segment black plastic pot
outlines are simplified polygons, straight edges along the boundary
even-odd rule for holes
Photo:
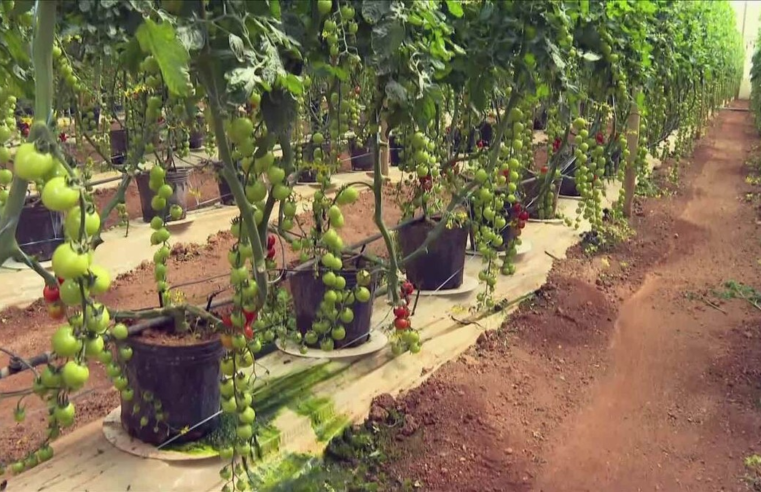
[[[16,233],[16,239],[22,251],[28,255],[34,257],[39,261],[46,261],[50,260],[57,246],[64,242],[64,234],[63,227],[64,215],[59,212],[48,211],[40,201],[33,204],[25,205],[20,215]]]
[[[544,182],[543,177],[525,184],[523,192],[523,203],[531,219],[539,219],[539,199],[537,198],[541,190],[542,183]],[[554,189],[553,204],[550,217],[544,217],[543,220],[554,218],[557,210],[558,200],[561,186],[557,186],[557,181],[555,191]]]
[[[173,220],[181,220],[186,218],[187,198],[187,194],[189,187],[189,179],[191,172],[191,168],[176,168],[178,169],[166,171],[166,182],[172,186],[174,190],[173,194],[167,201],[167,205],[164,210],[162,216],[167,223]],[[150,222],[154,216],[160,215],[151,208],[151,201],[155,193],[149,188],[149,173],[144,173],[136,176],[136,179],[141,202],[142,214],[144,222]],[[169,215],[170,206],[177,204],[182,208],[182,214],[180,218],[176,219],[172,219]]]
[[[406,271],[407,278],[418,289],[427,291],[456,289],[462,285],[464,272],[465,254],[469,232],[467,228],[460,226],[450,228],[446,227],[438,238],[430,244],[426,252],[407,262],[402,266]],[[406,257],[422,246],[428,234],[432,231],[439,219],[433,219],[429,221],[420,221],[399,229],[397,235],[403,256]]]
[[[313,183],[317,182],[317,172],[312,169],[303,169],[298,172],[298,177],[297,179],[298,183]]]
[[[182,428],[190,428],[218,412],[220,403],[219,383],[220,373],[220,363],[224,350],[219,339],[186,346],[160,346],[135,338],[129,338],[124,343],[132,348],[133,354],[126,366],[126,374],[133,393],[133,400],[121,402],[121,421],[124,428],[130,435],[146,443],[158,445],[175,436]],[[180,443],[198,440],[215,428],[218,423],[218,416],[189,431],[173,442]],[[165,417],[165,422],[156,422],[154,405],[143,400],[145,392],[150,392],[154,402],[161,402],[161,411]],[[148,425],[140,426],[142,416],[148,419]],[[133,413],[134,405],[139,402],[140,411]]]
[[[359,147],[351,146],[351,166],[353,171],[368,171],[373,169],[373,156],[369,147]]]
[[[123,128],[111,129],[110,132],[111,163],[115,165],[120,165],[125,162],[127,153],[127,144],[128,140],[127,135],[127,130]]]
[[[390,164],[395,167],[399,165],[401,161],[400,152],[404,150],[404,148],[401,144],[397,144],[394,136],[389,136],[389,150]]]
[[[204,133],[199,130],[194,130],[190,132],[189,141],[189,146],[191,150],[196,150],[201,149],[204,145]]]
[[[548,119],[548,112],[544,107],[534,112],[533,127],[536,130],[543,130],[546,128]]]
[[[231,205],[235,204],[235,200],[230,187],[225,179],[221,176],[220,172],[223,167],[223,163],[220,161],[214,161],[213,165],[216,172],[216,180],[217,180],[220,197],[220,202],[224,205]],[[236,164],[236,168],[238,167]]]
[[[323,299],[326,289],[320,275],[316,276],[314,270],[310,269],[298,272],[289,278],[291,292],[294,302],[297,329],[303,334],[312,329],[312,324],[319,306]],[[346,335],[344,339],[339,341],[334,341],[334,348],[355,347],[369,341],[374,294],[377,283],[374,278],[368,287],[372,294],[371,299],[367,302],[356,301],[350,306],[354,313],[354,318],[351,323],[344,324]],[[346,288],[351,289],[357,285],[356,274],[358,269],[347,269],[339,272],[346,280]]]

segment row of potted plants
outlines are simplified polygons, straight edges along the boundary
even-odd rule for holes
[[[225,490],[251,488],[248,471],[260,453],[251,368],[266,344],[287,343],[328,351],[363,343],[370,335],[374,299],[385,289],[393,315],[387,325],[394,354],[421,351],[421,336],[414,326],[411,306],[416,290],[454,289],[462,286],[467,238],[482,257],[478,308],[492,308],[498,274],[512,275],[520,234],[527,221],[555,219],[562,182],[569,180],[581,198],[577,217],[563,217],[569,225],[603,227],[602,197],[606,180],[618,176],[627,164],[643,169],[644,152],[665,132],[703,127],[708,109],[733,93],[740,73],[740,46],[732,36],[728,3],[552,2],[314,0],[299,2],[102,2],[38,2],[33,14],[21,6],[7,14],[33,21],[12,35],[32,42],[32,60],[17,55],[12,62],[34,74],[34,120],[24,143],[0,162],[8,167],[0,217],[0,262],[12,256],[39,272],[45,283],[45,297],[63,323],[51,339],[56,358],[43,368],[33,390],[49,404],[50,432],[38,451],[11,466],[17,473],[50,456],[49,442],[74,421],[75,410],[69,396],[87,382],[90,363],[102,363],[122,397],[121,422],[130,435],[151,443],[197,438],[214,426],[217,409],[236,416],[236,436],[219,448]],[[186,212],[173,201],[182,193],[176,157],[188,152],[190,133],[204,129],[206,148],[219,154],[218,172],[240,213],[229,228],[236,241],[228,253],[231,298],[214,310],[188,304],[170,295],[168,222]],[[106,217],[116,208],[133,178],[143,185],[144,199],[157,214],[150,218],[159,306],[139,311],[112,311],[97,300],[111,284],[107,270],[92,263]],[[115,120],[129,137],[120,170],[124,174],[113,202],[95,211],[86,168],[57,138],[56,113],[72,107],[79,145],[103,146],[114,134],[101,122]],[[66,237],[52,255],[53,275],[18,248],[15,234],[29,184],[37,187],[46,209],[64,214]],[[372,219],[386,247],[382,257],[358,254],[341,239],[345,206],[356,201],[363,186],[373,195]],[[379,156],[388,149],[404,178],[391,189],[402,212],[402,224],[392,229],[383,219],[385,185]],[[373,183],[336,186],[330,179],[348,154],[372,171]],[[305,205],[309,220],[300,220],[293,184],[308,171],[315,171],[316,191]],[[636,159],[630,157],[624,130],[634,103],[643,109],[643,124]],[[278,249],[288,247],[302,254],[297,265],[277,265]],[[685,27],[688,18],[717,26],[706,39]],[[3,111],[15,106],[17,87],[7,83],[0,98]],[[699,71],[686,55],[698,46],[708,69]],[[534,145],[536,119],[546,126],[547,141]],[[147,153],[158,156],[150,172],[141,172]],[[95,108],[112,107],[109,119],[95,114]],[[667,28],[681,37],[651,36]],[[653,54],[672,53],[668,66]],[[121,99],[123,114],[111,102]]]

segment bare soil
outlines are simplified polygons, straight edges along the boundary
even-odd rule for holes
[[[229,265],[226,254],[235,241],[230,232],[221,232],[209,237],[206,244],[174,244],[168,264],[168,278],[186,300],[196,304],[204,303],[211,293],[222,291],[217,299],[229,299],[230,293],[223,290],[229,286]],[[27,358],[50,350],[50,337],[61,324],[50,319],[43,301],[39,300],[25,309],[9,308],[0,312],[0,346]],[[8,462],[22,457],[28,452],[34,450],[44,437],[46,426],[47,411],[40,400],[32,395],[23,400],[27,407],[27,419],[22,423],[14,423],[13,410],[16,404],[16,398],[0,399],[0,462]],[[113,310],[137,309],[158,306],[152,263],[146,262],[138,268],[115,279],[109,292],[98,300]],[[77,410],[77,421],[67,432],[106,415],[120,404],[118,394],[112,387],[101,364],[92,363],[90,377],[86,387],[73,397]],[[375,234],[377,230],[372,220],[374,199],[371,193],[361,193],[359,199],[352,205],[343,207],[345,220],[342,235],[345,244],[350,245]],[[30,388],[34,376],[28,371],[0,381],[0,393]],[[401,213],[396,206],[391,190],[384,189],[384,222],[390,225],[400,221]],[[280,267],[298,260],[299,254],[288,247],[277,246],[278,250],[276,258]],[[384,245],[379,239],[368,246],[367,251],[377,255],[384,255]],[[297,218],[307,231],[312,218],[303,214]],[[7,366],[9,358],[0,352],[0,367]],[[139,214],[139,197],[135,196],[136,200]]]
[[[757,218],[752,206],[743,200],[749,190],[744,162],[758,140],[748,112],[721,111],[685,166],[678,189],[661,183],[673,192],[665,198],[640,200],[632,223],[637,235],[602,256],[588,257],[575,248],[568,260],[556,264],[546,285],[532,303],[524,305],[498,332],[484,333],[477,344],[392,405],[407,415],[385,470],[395,490],[408,486],[435,491],[751,491],[742,460],[760,449],[761,345],[758,311],[742,300],[721,301],[712,293],[730,279],[759,287]]]

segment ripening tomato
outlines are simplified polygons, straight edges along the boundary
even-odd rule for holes
[[[254,334],[253,330],[251,326],[247,324],[244,329],[244,334],[245,338],[249,340],[253,339],[254,335]]]
[[[66,307],[60,302],[53,302],[47,306],[49,316],[55,320],[60,320],[64,318],[66,313]]]

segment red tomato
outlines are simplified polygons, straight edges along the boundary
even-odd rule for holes
[[[274,234],[270,234],[267,239],[267,249],[274,248],[276,242],[276,238]]]
[[[67,141],[68,137],[66,133],[65,132],[61,132],[60,134],[59,132],[59,140],[64,143]]]
[[[66,308],[61,302],[55,302],[48,305],[48,312],[50,317],[55,320],[59,320],[64,318],[66,314]]]
[[[604,136],[601,131],[596,134],[596,143],[597,141],[598,145],[602,145],[604,142]]]
[[[402,318],[396,318],[394,321],[394,325],[397,330],[405,330],[409,328],[410,326],[410,322],[408,319]]]
[[[47,303],[52,303],[58,301],[60,298],[60,292],[58,287],[51,287],[46,285],[43,290],[43,296]]]
[[[513,204],[513,207],[512,207],[515,212],[520,212],[522,209],[522,205],[519,203],[517,202]]]
[[[250,312],[252,311],[246,311],[244,308],[243,312],[246,319],[247,323],[251,323],[257,319],[257,313],[256,311]]]
[[[528,220],[529,219],[529,215],[526,211],[522,211],[518,216],[519,220],[524,222]]]
[[[414,287],[412,283],[408,281],[405,281],[402,285],[402,292],[407,295],[412,294],[414,291]]]
[[[253,330],[251,326],[247,324],[244,329],[244,336],[249,340],[253,339],[254,335],[254,334]]]
[[[272,259],[274,258],[276,254],[276,251],[273,246],[272,248],[269,248],[267,252],[267,259]]]
[[[547,174],[548,170],[548,167],[546,166],[542,166],[540,170],[541,174]]]
[[[409,310],[407,306],[400,305],[402,306],[399,306],[395,307],[393,311],[396,318],[405,318],[409,316]]]
[[[558,151],[562,144],[562,141],[559,137],[555,139],[553,143],[553,151],[556,152]]]
[[[226,314],[222,318],[222,322],[225,326],[230,327],[232,327],[233,326],[231,318],[231,316]]]

